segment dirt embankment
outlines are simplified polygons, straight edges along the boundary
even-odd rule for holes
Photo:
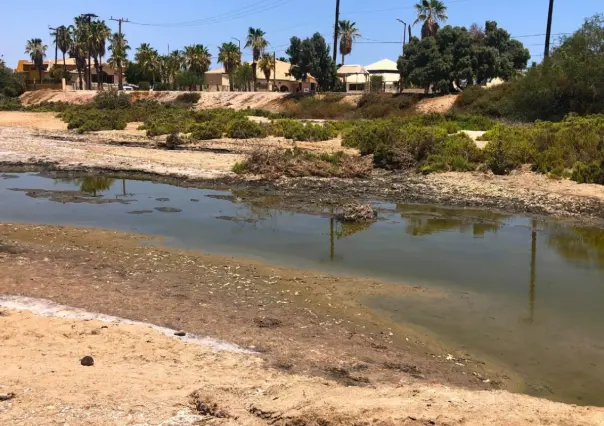
[[[55,424],[94,425],[121,424],[328,425],[522,425],[526,424],[595,425],[604,423],[604,409],[571,406],[495,390],[475,390],[491,387],[496,380],[483,381],[492,366],[463,358],[464,368],[438,353],[438,344],[401,326],[388,329],[354,300],[362,293],[425,292],[425,297],[442,297],[437,293],[402,285],[390,285],[363,278],[347,279],[343,286],[337,277],[286,268],[275,268],[258,262],[207,255],[157,246],[140,246],[140,237],[109,231],[26,225],[0,225],[0,293],[45,298],[83,309],[146,322],[188,332],[184,339],[139,325],[83,320],[91,316],[60,307],[16,297],[0,297],[0,394],[8,400],[0,402],[0,424]],[[236,348],[214,341],[186,341],[193,334],[229,340],[254,353],[239,353]],[[60,318],[51,318],[18,311],[24,304]],[[94,357],[94,367],[81,366],[80,359],[87,355]],[[456,359],[466,354],[451,352]]]
[[[198,109],[221,108],[232,108],[236,109],[253,108],[261,108],[271,110],[278,109],[281,102],[287,94],[280,93],[266,92],[251,93],[245,92],[196,92],[200,94],[200,99],[196,106]],[[90,102],[98,92],[96,90],[86,91],[73,91],[40,90],[26,92],[19,98],[24,106],[35,105],[44,102],[66,102],[76,104],[82,104]],[[160,102],[173,102],[181,94],[190,92],[182,92],[174,91],[164,92],[135,91],[128,92],[133,100],[152,100]]]

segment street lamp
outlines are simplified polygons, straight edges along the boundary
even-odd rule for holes
[[[404,48],[406,40],[407,26],[408,24],[400,19],[398,18],[397,17],[397,21],[403,24],[404,26],[403,38],[402,49],[402,53],[404,56]]]
[[[231,39],[238,41],[239,45],[239,52],[241,55],[241,43],[240,39],[239,39],[235,37],[231,37]]]

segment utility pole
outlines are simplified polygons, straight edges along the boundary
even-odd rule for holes
[[[127,19],[123,18],[115,18],[111,17],[110,20],[118,22],[119,42],[123,45],[120,48],[120,55],[125,54],[123,50],[124,43],[123,39],[122,28],[122,22],[131,22]],[[123,80],[122,59],[120,58],[118,62],[118,90],[123,90]],[[169,51],[169,44],[168,49]]]
[[[240,56],[242,52],[241,51],[241,43],[240,39],[239,39],[235,37],[231,37],[231,39],[233,39],[237,41],[238,41],[239,46],[239,50]]]
[[[55,45],[55,61],[53,67],[57,65],[56,64],[58,60],[58,42],[59,32],[59,28],[54,28],[50,26],[49,25],[49,30],[54,30],[55,32],[55,41],[54,39]]]
[[[277,87],[276,80],[276,51],[274,51],[273,56],[273,66],[274,70],[273,75],[273,83],[274,87]]]
[[[339,32],[339,27],[340,5],[340,0],[336,0],[335,22],[334,33],[334,46],[333,59],[334,63],[337,63],[338,44]]]
[[[544,56],[545,58],[549,56],[550,52],[550,47],[551,31],[553,14],[554,0],[550,0],[549,3],[549,8],[547,26],[546,34],[545,47]]]
[[[408,25],[407,23],[398,18],[396,20],[404,25],[403,37],[402,48],[402,54],[404,57],[404,49],[406,42],[407,25]]]

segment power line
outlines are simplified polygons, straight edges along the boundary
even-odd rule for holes
[[[160,27],[192,27],[199,26],[222,23],[228,21],[250,16],[276,8],[292,2],[294,0],[263,0],[241,8],[232,10],[221,14],[195,20],[175,23],[153,23],[131,22],[136,25]]]

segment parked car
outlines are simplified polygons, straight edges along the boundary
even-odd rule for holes
[[[129,85],[123,85],[123,90],[126,91],[131,91],[135,90],[133,86]]]

